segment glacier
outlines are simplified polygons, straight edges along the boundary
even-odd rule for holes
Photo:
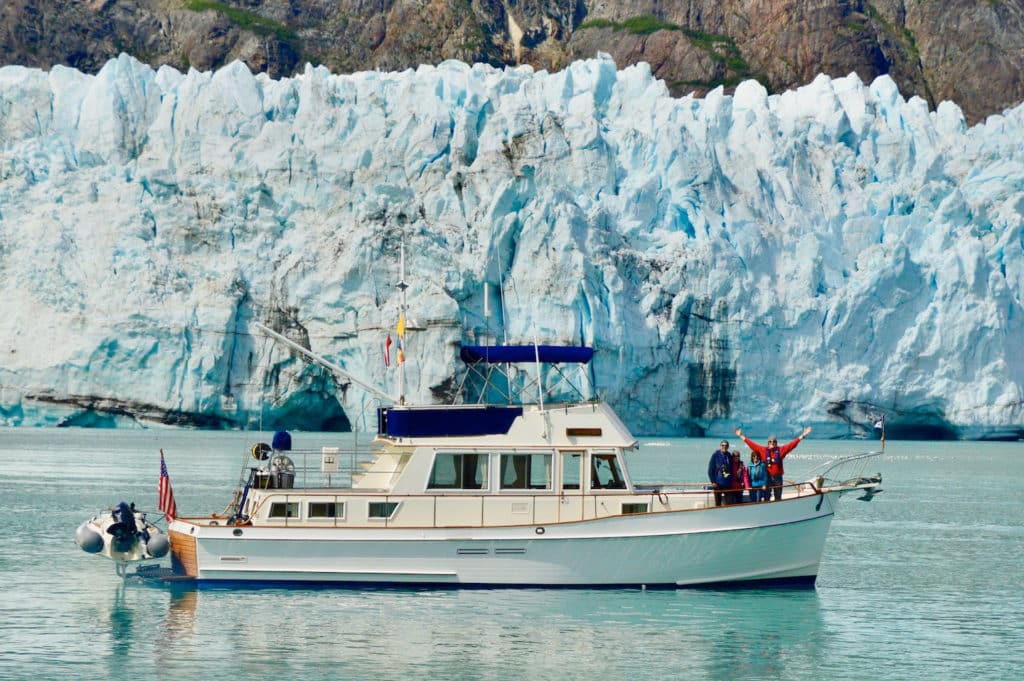
[[[399,317],[398,277],[403,248],[409,304],[404,390],[412,402],[449,399],[460,372],[456,351],[462,342],[533,342],[593,345],[595,383],[637,434],[716,435],[741,425],[750,433],[793,433],[804,424],[823,437],[872,437],[875,420],[885,413],[891,437],[1024,438],[1024,369],[1021,297],[1024,287],[1024,104],[969,128],[957,105],[903,98],[891,78],[820,77],[797,90],[771,96],[756,80],[698,97],[673,98],[644,63],[619,70],[607,56],[574,63],[559,73],[448,62],[402,72],[338,75],[310,66],[294,78],[274,80],[234,63],[215,72],[155,70],[124,54],[91,76],[59,65],[48,72],[9,65],[0,72],[0,425],[133,426],[168,424],[222,428],[369,429],[378,400],[259,334],[253,322],[266,323],[374,385],[396,394],[397,369],[383,366],[383,343]]]

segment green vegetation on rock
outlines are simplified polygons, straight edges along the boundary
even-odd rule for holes
[[[185,0],[185,7],[191,11],[200,12],[211,10],[221,13],[240,28],[265,36],[273,35],[286,42],[292,43],[297,40],[297,35],[294,30],[285,25],[263,17],[258,14],[235,8],[225,3],[212,0]]]
[[[731,37],[721,34],[707,33],[687,28],[646,15],[628,19],[620,23],[600,18],[589,20],[581,24],[576,30],[597,29],[609,28],[617,32],[622,31],[636,35],[648,35],[661,30],[680,32],[694,46],[706,52],[712,60],[724,66],[726,73],[724,77],[708,81],[677,81],[676,84],[711,87],[722,85],[729,87],[749,78],[755,78],[764,83],[764,78],[753,74],[735,42]]]

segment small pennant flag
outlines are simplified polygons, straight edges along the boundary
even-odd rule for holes
[[[398,322],[396,331],[399,338],[404,337],[406,328],[406,324],[404,316],[404,313],[401,313]]]
[[[879,420],[875,422],[874,427],[876,429],[882,429],[884,425],[882,420],[880,418]]]
[[[161,449],[160,454],[160,474],[158,488],[158,509],[164,513],[167,520],[169,523],[175,519],[177,511],[176,504],[170,482],[166,465],[164,459],[163,451]]]
[[[402,365],[405,361],[404,344],[403,340],[401,336],[399,336],[397,342],[397,364]]]
[[[390,334],[388,334],[385,341],[384,346],[384,361],[385,367],[390,367],[390,348],[392,344],[392,340]]]

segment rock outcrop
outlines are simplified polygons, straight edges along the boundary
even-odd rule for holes
[[[864,82],[888,73],[906,96],[919,95],[933,107],[942,100],[954,100],[972,123],[1024,100],[1024,0],[952,0],[942,3],[899,0],[761,0],[692,0],[670,3],[653,0],[345,0],[82,0],[56,3],[45,0],[8,0],[0,10],[0,63],[42,67],[63,64],[93,73],[117,53],[126,52],[149,64],[208,70],[242,59],[252,70],[278,77],[293,75],[309,62],[343,73],[377,69],[396,70],[453,59],[497,65],[523,64],[556,71],[575,59],[593,57],[598,51],[611,54],[620,68],[643,60],[676,96],[724,85],[728,92],[743,79],[756,78],[772,93],[809,83],[820,72],[837,78],[855,72]]]

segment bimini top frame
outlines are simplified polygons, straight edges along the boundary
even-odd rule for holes
[[[588,347],[527,345],[505,346],[463,346],[459,355],[468,367],[458,386],[454,403],[446,406],[412,406],[400,405],[378,409],[378,433],[383,437],[396,438],[474,436],[507,433],[513,422],[523,414],[523,405],[530,403],[524,398],[536,393],[541,409],[546,396],[550,401],[577,403],[590,400],[591,382],[586,367],[593,356],[593,349]],[[560,365],[572,363],[579,368],[580,384],[587,389],[586,393],[567,376]]]
[[[578,346],[527,345],[503,345],[489,346],[467,345],[461,348],[460,357],[466,364],[467,369],[456,391],[456,399],[466,403],[488,403],[523,404],[529,402],[530,395],[536,395],[539,405],[546,401],[579,402],[593,399],[593,388],[587,366],[593,357],[593,348]],[[576,380],[571,379],[561,365],[574,364],[579,374]]]

